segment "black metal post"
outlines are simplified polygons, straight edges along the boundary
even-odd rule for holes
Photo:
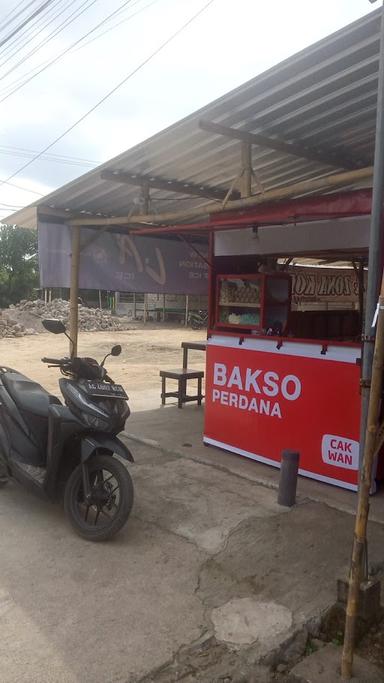
[[[299,462],[299,453],[292,450],[284,450],[282,453],[279,485],[278,498],[278,504],[288,507],[292,507],[295,503],[296,499],[296,493]]]
[[[362,353],[362,403],[360,433],[360,472],[362,466],[367,419],[374,345],[374,334],[373,321],[377,304],[381,275],[383,241],[382,214],[384,195],[384,7],[383,5],[381,21],[381,31],[379,61],[378,86],[375,147],[372,199],[369,248],[368,273]]]

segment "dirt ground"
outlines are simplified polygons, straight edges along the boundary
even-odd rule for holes
[[[110,358],[106,364],[110,374],[115,381],[123,384],[130,398],[131,411],[135,411],[157,407],[160,402],[160,386],[159,369],[177,368],[182,366],[181,341],[199,341],[205,338],[205,330],[195,331],[180,325],[175,326],[134,323],[131,329],[125,331],[81,332],[79,336],[78,355],[91,356],[100,361],[114,344],[122,344],[122,355],[117,358]],[[18,370],[41,384],[52,393],[58,393],[57,379],[60,375],[56,369],[48,369],[40,360],[42,356],[59,357],[68,355],[68,340],[63,336],[44,333],[39,335],[10,339],[0,339],[0,363]],[[197,351],[190,351],[187,365],[203,369],[205,364],[205,353]]]

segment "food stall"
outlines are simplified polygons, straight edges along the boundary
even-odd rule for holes
[[[214,226],[211,243],[210,272],[210,325],[207,349],[204,443],[274,466],[279,467],[282,450],[289,448],[300,452],[300,475],[353,490],[357,490],[359,463],[361,331],[361,310],[328,311],[308,312],[292,311],[291,276],[286,271],[286,265],[294,257],[308,255],[320,259],[353,261],[366,253],[369,237],[369,215],[329,216],[280,221],[277,214],[272,222],[231,229]],[[317,324],[344,315],[348,323],[341,331],[340,325]],[[299,214],[300,200],[294,210]],[[315,330],[324,331],[320,337]]]

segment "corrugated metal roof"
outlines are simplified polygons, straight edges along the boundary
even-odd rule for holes
[[[115,216],[137,213],[138,188],[100,179],[101,170],[133,172],[220,188],[229,188],[240,169],[240,142],[205,132],[197,125],[201,118],[235,128],[310,146],[320,151],[330,150],[353,157],[362,166],[372,164],[374,145],[381,9],[379,9],[297,54],[152,137],[50,194],[29,207],[42,205],[73,212]],[[252,150],[252,165],[265,191],[334,172],[336,168],[253,145]],[[151,211],[166,212],[182,207],[188,209],[205,205],[209,200],[186,196],[182,204],[173,200],[185,197],[161,190],[151,190]],[[7,221],[22,224],[28,219],[23,210],[8,217]]]

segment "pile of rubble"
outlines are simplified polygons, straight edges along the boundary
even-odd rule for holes
[[[0,311],[0,338],[22,337],[26,335],[33,335],[38,333],[34,328],[27,328],[22,324],[13,319],[6,313]]]
[[[48,303],[40,299],[32,301],[24,300],[15,305],[11,305],[7,310],[0,313],[0,337],[17,337],[44,331],[40,321],[45,318],[57,318],[67,324],[69,319],[69,302],[61,299],[55,299]],[[129,319],[111,315],[110,311],[87,307],[79,304],[78,309],[79,329],[87,331],[112,330],[123,330],[128,328]]]

